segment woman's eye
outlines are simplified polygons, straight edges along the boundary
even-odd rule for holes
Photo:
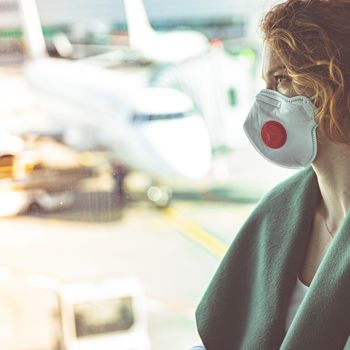
[[[289,76],[281,75],[277,75],[279,76],[275,76],[275,80],[277,84],[286,83],[291,81],[291,78]]]

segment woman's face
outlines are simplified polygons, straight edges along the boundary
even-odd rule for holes
[[[296,95],[295,91],[294,91],[291,77],[289,77],[286,69],[282,62],[277,55],[273,53],[268,44],[266,44],[264,48],[263,57],[263,62],[262,77],[266,83],[266,88],[269,89],[274,90],[286,96],[291,97]]]
[[[272,51],[268,44],[264,45],[263,60],[262,77],[266,84],[266,88],[269,89],[274,90],[286,96],[291,97],[298,95],[295,90],[293,86],[293,80],[288,74],[286,69],[279,57]],[[326,143],[326,141],[317,128],[316,132],[317,134],[318,148],[318,152],[314,163],[316,162],[319,156],[322,145]],[[304,87],[302,95],[306,96],[310,98],[312,94],[309,88]]]

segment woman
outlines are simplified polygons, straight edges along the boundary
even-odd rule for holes
[[[206,350],[271,350],[275,349],[316,350],[350,349],[350,238],[350,0],[288,0],[274,7],[263,19],[264,51],[263,77],[267,88],[258,94],[244,126],[247,135],[258,151],[273,162],[283,166],[305,168],[275,188],[261,200],[236,237],[209,286],[196,312],[198,330]]]

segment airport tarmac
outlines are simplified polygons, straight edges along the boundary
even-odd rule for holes
[[[38,213],[0,220],[0,266],[36,273],[51,275],[69,280],[110,276],[134,276],[140,280],[145,289],[149,331],[153,350],[185,350],[199,342],[194,319],[195,308],[227,248],[243,222],[264,191],[291,173],[267,163],[252,149],[235,149],[230,156],[216,159],[215,173],[209,174],[208,178],[196,182],[172,183],[175,189],[174,198],[170,209],[158,210],[145,201],[137,201],[123,209],[110,193],[81,193],[73,207],[57,213],[43,214]],[[13,80],[10,73],[9,84],[2,84],[0,91],[8,102],[0,107],[1,114],[14,116],[7,120],[9,129],[18,124],[17,117],[32,114],[42,114],[45,120],[45,112],[28,97],[26,88],[21,80]],[[232,138],[242,133],[241,128],[232,131]]]
[[[140,280],[145,289],[149,331],[153,350],[172,350],[187,349],[198,342],[194,318],[194,310],[228,245],[233,238],[242,222],[253,208],[254,203],[227,203],[191,201],[175,201],[169,209],[159,210],[144,202],[134,203],[123,209],[119,206],[106,194],[95,195],[85,194],[72,209],[49,215],[35,214],[0,220],[0,265],[6,267],[31,273],[39,273],[69,280],[107,276],[134,276]]]

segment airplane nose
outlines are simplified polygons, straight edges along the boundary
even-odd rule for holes
[[[139,131],[156,152],[160,161],[176,175],[192,179],[196,179],[205,176],[209,170],[211,163],[211,147],[209,134],[203,118],[198,115],[194,114],[186,117],[176,119],[151,121],[139,126]]]

